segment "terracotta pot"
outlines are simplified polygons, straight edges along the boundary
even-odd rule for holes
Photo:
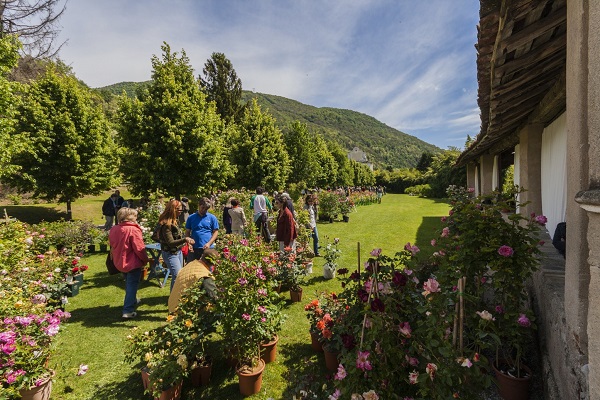
[[[290,297],[292,302],[300,302],[302,298],[302,290],[298,291],[296,291],[290,290]]]
[[[249,396],[255,394],[259,392],[262,384],[262,376],[265,366],[265,362],[260,358],[257,366],[251,369],[249,368],[242,368],[237,371],[239,382],[240,393],[245,396]]]
[[[337,371],[339,363],[338,360],[339,352],[331,352],[325,349],[323,349],[325,360],[326,368],[330,371]]]
[[[54,375],[53,371],[51,376],[50,376],[37,387],[33,387],[29,389],[22,389],[19,391],[22,400],[49,400],[51,395],[52,389],[52,378]]]
[[[523,378],[518,378],[511,376],[505,374],[498,369],[495,361],[492,366],[495,373],[497,382],[499,395],[505,400],[529,400],[529,387],[532,375],[532,371],[528,366],[521,364],[521,369],[527,372],[528,376]],[[500,366],[502,365],[502,361],[500,361]]]
[[[212,370],[212,362],[208,362],[204,365],[200,365],[195,368],[191,370],[191,381],[193,386],[196,387],[202,386],[206,386],[210,383],[210,379]]]
[[[180,400],[182,389],[183,381],[180,382],[162,391],[160,397],[154,397],[154,400]],[[149,373],[146,369],[142,369],[141,372],[144,389],[145,390],[152,386],[149,377]]]
[[[274,339],[268,343],[264,343],[260,345],[261,351],[261,359],[266,363],[270,363],[276,360],[278,338],[277,334]]]
[[[314,351],[319,352],[323,352],[323,348],[321,343],[319,342],[319,338],[317,333],[311,333],[313,332],[310,333],[311,339],[311,346]]]

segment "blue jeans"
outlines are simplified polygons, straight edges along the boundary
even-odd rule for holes
[[[135,311],[135,307],[137,303],[137,292],[142,272],[142,268],[137,268],[125,274],[126,285],[125,290],[125,296],[123,310],[123,314],[127,313],[131,313]]]
[[[180,249],[174,254],[167,252],[163,251],[162,254],[163,259],[169,268],[171,277],[171,281],[170,290],[172,290],[174,284],[177,276],[179,272],[183,266],[183,255]]]
[[[318,243],[319,245],[319,239],[318,234],[317,227],[315,224],[314,230],[313,228],[312,234],[314,253],[315,255],[319,254],[319,248]]]

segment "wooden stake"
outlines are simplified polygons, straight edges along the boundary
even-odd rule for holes
[[[460,295],[460,290],[458,290],[458,298],[456,299],[455,306],[455,313],[454,318],[453,333],[452,344],[455,348],[457,341],[458,319],[459,317],[459,305],[461,294]],[[457,283],[457,288],[460,288],[460,278]]]
[[[460,284],[459,288],[460,296],[460,309],[459,342],[459,350],[462,356],[463,350],[463,339],[464,317],[464,304],[463,295],[465,287],[466,279],[466,277],[463,277],[459,280]]]

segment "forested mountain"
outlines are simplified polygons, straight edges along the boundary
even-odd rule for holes
[[[368,159],[378,167],[383,168],[390,167],[394,168],[415,167],[424,152],[437,153],[440,149],[415,137],[392,128],[370,116],[350,110],[333,108],[319,108],[301,103],[297,101],[282,97],[273,95],[243,91],[243,99],[245,102],[257,97],[257,102],[275,118],[279,127],[285,132],[290,123],[297,120],[306,124],[310,131],[321,133],[325,139],[335,141],[348,151],[352,150],[355,146],[367,153]],[[109,93],[120,95],[124,91],[129,96],[134,96],[139,87],[149,84],[146,82],[123,82],[98,89],[106,99]]]

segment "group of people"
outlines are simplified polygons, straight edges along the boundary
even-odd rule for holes
[[[132,200],[125,200],[120,194],[120,190],[116,190],[109,198],[104,201],[102,208],[102,212],[105,219],[105,223],[104,228],[107,232],[111,229],[114,223],[118,212],[122,207],[131,208],[134,206]]]
[[[159,228],[158,234],[162,258],[170,272],[171,278],[171,292],[169,300],[169,312],[174,311],[182,292],[200,279],[204,279],[203,286],[209,294],[215,295],[212,275],[214,263],[219,254],[213,248],[219,232],[219,222],[216,216],[209,212],[211,201],[207,198],[200,198],[197,212],[187,217],[183,214],[190,211],[186,198],[180,200],[172,199],[168,202],[159,217]],[[150,260],[146,250],[141,227],[137,222],[138,210],[125,206],[122,201],[116,212],[117,225],[112,226],[113,221],[107,218],[106,226],[109,231],[109,242],[114,263],[118,270],[124,273],[126,285],[122,316],[125,320],[138,316],[135,310],[140,301],[136,296],[143,268]],[[272,206],[263,188],[259,186],[251,201],[254,225],[258,233],[262,235],[266,242],[271,242],[271,236],[268,225],[268,214],[273,208],[278,211],[275,238],[278,242],[281,251],[287,248],[295,250],[298,228],[291,198],[287,193],[276,194]],[[248,226],[244,211],[237,199],[231,198],[224,210],[223,221],[227,233],[244,235]],[[315,255],[319,257],[316,218],[317,212],[313,195],[306,195],[305,200],[305,207],[309,215],[309,224],[312,234]],[[111,203],[115,195],[120,196],[117,191],[110,198]],[[115,201],[113,207],[117,207]]]

